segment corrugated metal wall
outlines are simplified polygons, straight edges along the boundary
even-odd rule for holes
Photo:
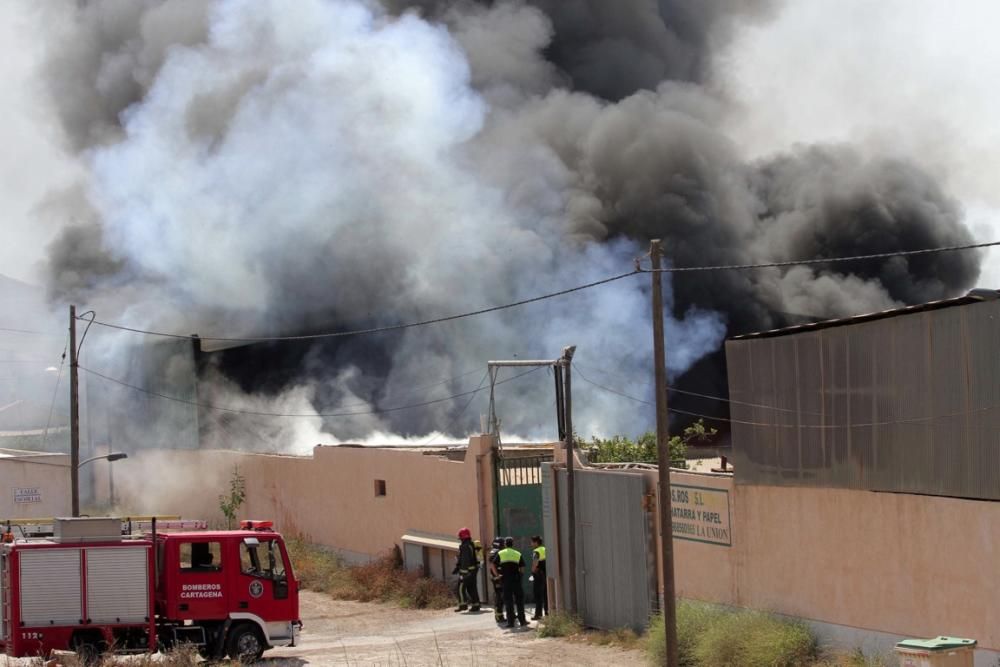
[[[726,347],[728,366],[736,482],[744,484],[838,487],[1000,500],[1000,301],[988,301],[785,335],[729,340]]]
[[[648,490],[646,477],[633,472],[586,469],[577,469],[575,473],[576,501],[577,570],[576,574],[578,611],[586,626],[610,630],[628,626],[639,632],[645,628],[657,605],[656,568],[651,522],[653,515],[643,510],[643,499]],[[557,581],[564,596],[562,604],[565,609],[568,584],[560,578],[567,575],[568,519],[565,468],[555,470],[550,462],[542,466],[544,494],[543,514],[547,551],[547,575]],[[558,501],[553,503],[553,485],[558,491]],[[553,505],[558,508],[558,517],[553,514]],[[559,539],[553,539],[557,531]]]

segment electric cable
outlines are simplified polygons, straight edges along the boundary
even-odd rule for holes
[[[510,303],[432,319],[365,329],[291,336],[243,337],[196,336],[203,341],[236,342],[252,343],[257,342],[307,340],[373,334],[406,329],[457,320],[504,310],[561,296],[613,282],[628,277],[639,274],[637,269],[610,277],[558,291]],[[182,339],[194,339],[195,335],[146,330],[95,320],[94,324],[110,328],[139,334]]]
[[[816,411],[800,410],[750,402],[680,389],[676,387],[668,385],[668,392],[702,398],[737,405],[741,405],[761,409],[771,410],[796,414],[806,414],[816,416],[824,416]],[[631,381],[631,379],[619,374],[590,365],[582,365],[574,361],[573,366],[579,371],[580,367],[610,376],[613,376],[624,380]]]
[[[47,446],[47,438],[51,423],[56,399],[63,369],[69,344],[69,336],[67,335],[66,341],[63,350],[51,401],[50,408],[43,434],[43,448]]]
[[[309,340],[381,333],[452,321],[508,309],[565,295],[599,286],[644,273],[654,272],[654,270],[641,268],[637,258],[635,270],[565,289],[501,305],[431,319],[372,328],[335,332],[289,336],[229,337],[219,336],[197,336],[204,341],[235,342],[248,343],[274,341]],[[1000,246],[1000,241],[911,250],[828,258],[818,258],[749,264],[696,266],[692,267],[668,267],[655,270],[655,272],[668,273],[743,270],[866,260],[960,251]],[[93,323],[105,327],[138,334],[181,339],[195,339],[194,335],[165,332],[135,328],[94,319]]]
[[[462,392],[441,398],[400,406],[362,411],[330,413],[282,413],[246,410],[200,402],[169,395],[154,391],[113,378],[82,366],[78,365],[78,369],[105,380],[131,389],[141,393],[171,401],[207,409],[237,414],[272,417],[304,417],[308,418],[321,417],[328,418],[375,414],[384,414],[436,404],[475,394],[482,390],[481,387],[474,390]],[[497,383],[499,384],[513,381],[538,370],[534,368]]]
[[[670,273],[714,271],[747,270],[765,268],[775,268],[791,266],[870,260],[959,251],[985,248],[995,246],[1000,246],[1000,241],[939,247],[905,251],[892,251],[862,255],[826,258],[817,258],[748,264],[700,266],[694,267],[671,267],[656,269],[645,269],[640,267],[637,260],[636,271],[642,273]]]
[[[483,389],[484,384],[489,375],[488,369],[484,374],[472,395],[470,395],[469,399],[462,408],[449,423],[446,428],[438,433],[425,442],[421,443],[421,446],[428,446],[432,444],[439,438],[447,434],[450,430],[465,413],[475,398],[476,394]]]
[[[801,429],[848,429],[881,427],[902,424],[909,424],[931,422],[942,419],[974,415],[998,409],[1000,406],[995,405],[968,411],[964,411],[925,417],[919,417],[886,421],[851,424],[812,424],[760,422],[712,416],[685,410],[667,407],[669,412],[708,420],[752,426],[772,428],[773,427]],[[585,382],[605,391],[648,406],[655,407],[653,403],[596,382],[590,379],[578,370],[578,374]]]

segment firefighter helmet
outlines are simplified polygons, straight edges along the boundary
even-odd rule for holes
[[[462,540],[471,538],[471,532],[468,528],[464,527],[458,531],[458,538]]]

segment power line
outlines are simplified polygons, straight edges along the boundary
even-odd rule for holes
[[[50,337],[57,337],[61,335],[42,331],[13,328],[0,327],[0,331],[10,333],[33,335],[38,335]]]
[[[237,414],[272,417],[344,417],[374,414],[384,414],[436,404],[475,394],[483,390],[481,386],[474,390],[458,393],[443,398],[430,400],[401,406],[363,411],[332,413],[281,413],[246,410],[200,402],[169,395],[147,389],[105,375],[82,366],[77,366],[80,370],[105,380],[145,394],[175,402],[202,408]],[[497,383],[499,384],[513,381],[538,370],[534,368]]]
[[[638,266],[637,259],[637,272],[646,273],[671,273],[708,271],[746,270],[764,268],[772,268],[792,266],[868,260],[959,251],[985,248],[995,246],[1000,246],[1000,241],[940,247],[906,251],[897,251],[841,257],[819,258],[750,264],[701,266],[695,267],[672,267],[657,269],[644,269]]]
[[[570,288],[510,303],[437,318],[387,326],[337,332],[290,336],[254,337],[232,337],[198,336],[202,341],[243,342],[249,343],[256,342],[306,340],[363,335],[394,331],[457,320],[512,308],[537,302],[610,283],[640,273],[635,270]],[[194,335],[171,333],[140,329],[94,320],[94,324],[106,327],[140,334],[181,339],[194,339]]]
[[[667,388],[669,392],[702,398],[737,405],[742,405],[755,408],[771,410],[796,414],[806,414],[816,416],[822,416],[822,414],[814,411],[800,410],[750,402],[718,396],[685,390],[669,385]],[[582,367],[607,375],[616,377],[630,382],[632,379],[620,374],[616,373],[590,365],[583,365]],[[579,371],[581,365],[574,362],[574,366]],[[630,396],[625,396],[628,398],[635,398]]]
[[[58,390],[69,344],[69,336],[67,336],[63,351],[61,357],[60,364],[58,369],[56,381],[51,401],[43,437],[43,449],[47,444],[47,439],[52,420]]]
[[[710,420],[759,427],[770,427],[814,429],[844,429],[867,428],[907,424],[930,422],[942,419],[973,415],[998,409],[1000,406],[988,406],[988,407],[939,415],[886,421],[851,424],[812,424],[760,422],[713,416],[673,408],[669,408],[669,412]],[[577,370],[582,379],[589,384],[608,392],[642,404],[653,406],[654,404],[621,391],[598,383],[588,378]]]
[[[510,303],[442,317],[394,325],[338,332],[290,336],[226,337],[218,336],[198,336],[202,341],[241,342],[247,343],[273,341],[307,340],[372,334],[400,330],[461,319],[504,310],[561,296],[599,286],[642,273],[648,273],[653,270],[641,268],[637,258],[635,270],[577,286]],[[977,249],[1000,245],[999,241],[905,251],[899,251],[831,258],[819,258],[752,264],[726,265],[712,265],[688,267],[670,267],[657,270],[666,273],[735,270],[742,270],[865,260]],[[97,320],[93,320],[94,324],[109,328],[140,334],[180,339],[194,339],[193,335],[141,329]]]
[[[482,390],[484,384],[489,374],[489,370],[487,370],[481,379],[476,389],[462,408],[449,423],[445,429],[425,442],[421,443],[422,446],[427,446],[433,443],[440,437],[447,434],[464,414],[467,410],[475,398],[475,394]]]

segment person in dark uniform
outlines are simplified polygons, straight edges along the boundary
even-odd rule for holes
[[[529,624],[525,617],[524,606],[524,597],[521,578],[525,568],[525,563],[520,552],[513,548],[513,537],[505,537],[505,548],[498,553],[499,569],[502,579],[503,595],[507,622],[506,627],[514,628],[515,610],[516,605],[516,617],[521,626],[525,626]]]
[[[532,620],[540,620],[543,614],[548,615],[546,572],[546,550],[541,537],[536,535],[530,538],[533,549],[532,564],[533,595],[535,602],[535,609]]]
[[[494,604],[495,620],[497,624],[505,623],[504,604],[502,581],[502,577],[499,570],[500,561],[498,555],[500,551],[504,548],[504,539],[501,537],[496,537],[492,543],[488,558],[488,568],[494,592]]]
[[[458,590],[459,605],[456,611],[464,611],[468,609],[473,612],[479,612],[481,604],[478,593],[477,577],[479,562],[469,528],[462,528],[458,533],[460,544],[455,568],[452,573],[459,575],[460,579]]]

